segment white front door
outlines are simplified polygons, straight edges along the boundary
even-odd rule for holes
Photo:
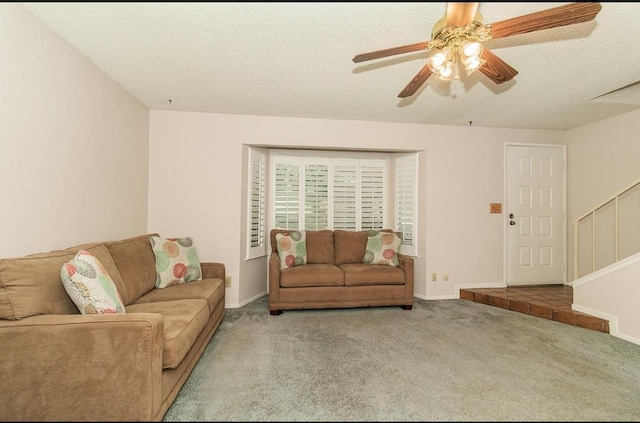
[[[504,212],[506,229],[506,265],[507,285],[529,285],[562,284],[565,280],[565,193],[564,146],[548,146],[507,144],[505,153],[506,205]]]

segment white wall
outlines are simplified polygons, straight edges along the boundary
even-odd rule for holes
[[[144,233],[146,229],[148,174],[148,110],[66,42],[50,30],[21,5],[14,3],[1,3],[0,9],[0,136],[0,257],[16,256],[76,245],[80,243],[115,239]]]
[[[584,313],[603,318],[609,320],[610,334],[640,345],[640,312],[637,305],[637,299],[640,292],[640,255],[636,254],[577,281],[573,286],[573,309]]]
[[[194,236],[201,261],[222,261],[234,283],[227,291],[227,307],[238,307],[258,292],[266,292],[266,266],[263,261],[245,262],[243,233],[246,193],[243,189],[243,145],[329,148],[423,150],[420,155],[421,177],[420,183],[419,256],[416,260],[416,295],[423,298],[457,298],[456,284],[484,286],[504,283],[503,215],[489,214],[490,202],[503,202],[503,155],[505,142],[520,142],[564,144],[564,131],[523,130],[334,120],[232,115],[151,110],[150,122],[149,232],[158,232],[163,236]],[[431,282],[430,275],[435,272],[440,276],[438,282]],[[450,277],[446,283],[441,278],[446,274]]]
[[[640,111],[635,111],[567,131],[568,159],[567,173],[568,185],[568,212],[569,266],[568,281],[573,280],[573,225],[576,218],[640,178],[640,142],[637,135],[640,131]]]

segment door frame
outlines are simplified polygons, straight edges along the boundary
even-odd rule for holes
[[[506,287],[509,287],[508,274],[509,259],[508,242],[508,217],[507,213],[508,209],[507,187],[508,183],[507,164],[507,149],[512,146],[531,147],[560,148],[562,152],[563,167],[562,170],[562,208],[563,212],[562,227],[562,240],[563,244],[562,251],[563,260],[562,277],[562,284],[567,285],[567,271],[568,273],[567,253],[568,249],[567,242],[567,147],[565,144],[522,143],[515,142],[505,142],[503,150],[503,241],[503,282]],[[519,285],[510,285],[514,287]]]

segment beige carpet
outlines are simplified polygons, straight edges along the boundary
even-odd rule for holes
[[[398,307],[297,311],[286,311],[280,316],[269,316],[266,296],[239,309],[228,309],[224,320],[165,417],[165,421],[546,421],[640,421],[640,346],[606,334],[464,300],[416,301],[413,310],[407,311]]]

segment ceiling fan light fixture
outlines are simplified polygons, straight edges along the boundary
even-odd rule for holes
[[[427,62],[429,67],[432,72],[437,73],[441,72],[444,68],[446,63],[446,57],[444,53],[443,52],[439,52],[430,57]]]
[[[456,49],[445,45],[440,51],[429,58],[427,62],[429,68],[433,73],[434,75],[440,79],[448,81],[455,79],[456,55]]]
[[[483,47],[479,42],[460,42],[456,41],[447,46],[443,47],[440,51],[429,58],[427,62],[429,68],[438,79],[448,81],[460,79],[460,75],[464,70],[468,76],[487,62],[481,58]],[[457,60],[460,55],[460,61]]]
[[[456,79],[455,66],[455,60],[452,61],[450,60],[445,63],[445,64],[444,68],[439,72],[434,74],[441,80],[449,81],[453,79]]]
[[[468,58],[477,57],[482,56],[483,47],[481,43],[476,41],[472,42],[467,42],[463,44],[461,50],[461,54]]]
[[[467,59],[464,63],[465,69],[467,72],[467,76],[468,76],[476,70],[480,68],[487,61],[479,57],[474,57]]]
[[[459,51],[463,64],[468,76],[469,75],[486,63],[486,60],[482,59],[483,48],[482,44],[476,41],[471,42],[467,42],[461,45]]]

